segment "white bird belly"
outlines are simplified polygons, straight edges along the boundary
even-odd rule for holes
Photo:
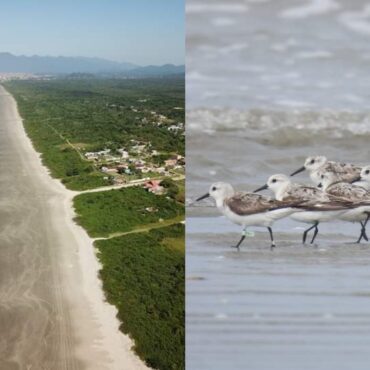
[[[272,225],[274,221],[288,216],[297,210],[290,208],[284,208],[271,211],[267,211],[262,213],[258,213],[249,215],[239,215],[231,211],[230,209],[226,208],[223,213],[228,218],[233,222],[240,225],[245,226],[243,227],[250,226],[258,226],[267,227]]]
[[[301,222],[308,223],[323,222],[330,221],[336,218],[337,218],[347,210],[343,210],[337,211],[338,210],[334,211],[307,211],[297,212],[291,215],[291,219]]]
[[[366,220],[367,216],[368,215],[364,212],[370,212],[370,207],[368,206],[362,206],[364,207],[360,207],[353,209],[351,209],[345,212],[338,217],[341,220],[353,222]]]
[[[370,189],[370,183],[366,181],[355,181],[357,182],[353,183],[353,185],[362,187],[363,188],[369,191]]]

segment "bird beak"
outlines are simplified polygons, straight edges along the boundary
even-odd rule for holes
[[[290,175],[291,176],[293,176],[299,173],[304,171],[305,169],[305,167],[303,166],[297,170]]]
[[[323,188],[323,187],[322,183],[320,183],[316,186],[319,188]]]
[[[200,201],[204,199],[209,197],[210,195],[211,194],[207,193],[197,199],[196,200],[196,201]]]
[[[253,193],[257,193],[257,192],[268,189],[268,185],[266,184],[261,187],[253,191]]]
[[[361,181],[361,176],[356,177],[352,182],[351,180],[351,184],[358,181]]]

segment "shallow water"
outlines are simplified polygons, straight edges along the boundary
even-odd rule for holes
[[[239,238],[238,228],[231,226],[222,217],[189,217],[187,224],[187,369],[323,369],[367,369],[370,358],[368,347],[370,340],[370,245],[353,244],[356,234],[347,224],[341,224],[340,233],[331,224],[323,225],[315,246],[304,246],[300,243],[301,233],[298,224],[279,222],[275,228],[276,248],[270,251],[268,233],[257,232],[255,238],[249,238],[238,252],[229,247]]]
[[[304,225],[285,219],[273,225],[278,248],[270,252],[268,233],[257,228],[256,236],[247,240],[239,253],[229,248],[240,238],[240,229],[218,215],[210,200],[193,205],[192,200],[206,192],[213,181],[228,181],[239,190],[252,190],[264,184],[269,176],[276,173],[288,174],[301,166],[308,155],[326,155],[329,159],[359,164],[370,164],[369,64],[370,50],[370,8],[365,1],[324,0],[284,1],[262,0],[204,1],[188,0],[187,10],[187,247],[187,368],[192,369],[331,369],[368,369],[370,334],[370,244],[354,245],[360,231],[358,225],[341,222],[322,223],[316,246],[303,247],[300,241]],[[295,176],[297,182],[310,183],[307,173]]]

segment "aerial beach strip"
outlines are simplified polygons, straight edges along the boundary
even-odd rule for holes
[[[58,290],[65,305],[66,312],[58,313],[68,316],[71,321],[68,329],[59,333],[66,341],[70,336],[76,343],[60,355],[71,359],[71,363],[79,363],[82,369],[97,366],[103,369],[120,369],[122,364],[126,364],[127,368],[144,369],[144,365],[131,350],[133,343],[131,339],[118,331],[119,324],[116,315],[116,309],[105,301],[98,276],[99,264],[95,256],[92,241],[83,229],[73,222],[74,214],[72,206],[72,200],[75,193],[66,189],[59,181],[51,178],[46,167],[42,165],[39,154],[34,150],[31,143],[24,130],[21,117],[19,116],[16,103],[12,96],[1,86],[2,113],[4,114],[3,125],[17,144],[17,152],[26,159],[27,166],[23,171],[31,172],[36,185],[45,196],[41,207],[46,207],[48,221],[50,221],[50,235],[45,235],[45,239],[49,237],[51,253],[56,253],[57,258],[53,260],[55,264],[52,268],[59,278],[57,286],[53,285],[53,281],[49,281],[50,290]],[[23,358],[23,353],[17,353],[20,364]],[[52,334],[39,332],[39,335],[51,336]],[[40,353],[40,365],[43,357],[46,353]],[[42,224],[45,220],[40,219],[38,224]],[[51,316],[50,321],[59,319]],[[52,246],[58,246],[57,250]],[[48,302],[51,306],[54,302]]]
[[[52,88],[66,88],[64,94],[69,95],[68,82],[47,82],[50,101],[45,102],[44,85],[25,81],[6,85],[21,104],[21,112],[26,130],[41,154],[41,158],[34,152],[38,162],[42,159],[43,165],[42,170],[65,197],[63,204],[69,227],[75,232],[78,243],[73,252],[78,252],[86,294],[99,301],[98,313],[94,317],[104,316],[108,325],[107,330],[114,331],[115,335],[108,334],[110,351],[119,358],[102,361],[109,364],[107,368],[120,368],[118,364],[126,363],[129,369],[145,368],[144,362],[151,367],[160,369],[172,367],[179,369],[184,368],[184,226],[180,224],[184,216],[184,198],[183,173],[174,171],[163,183],[167,194],[155,195],[142,188],[145,180],[134,174],[125,177],[131,180],[120,185],[105,181],[104,175],[88,162],[75,147],[76,138],[62,125],[56,130],[52,122],[58,122],[58,112],[51,118],[53,103]],[[164,127],[159,134],[154,130],[149,133],[160,152],[160,160],[166,161],[176,147],[176,136],[184,137]],[[93,132],[99,136],[99,132],[88,126],[85,131],[79,127],[82,133]],[[92,146],[80,142],[78,146],[85,152]],[[83,85],[81,94],[95,96]],[[76,118],[74,110],[65,122],[73,122]],[[89,350],[81,351],[81,356],[89,357]],[[74,106],[78,108],[84,103],[73,100]],[[172,106],[177,106],[180,98],[171,102]],[[108,126],[102,132],[102,136],[109,132]],[[173,115],[182,114],[176,109]],[[40,106],[49,108],[39,111]],[[155,178],[158,174],[148,174]],[[53,180],[50,176],[63,180]],[[54,218],[61,217],[59,212]],[[130,336],[123,335],[118,329]],[[166,134],[169,140],[163,140]],[[71,277],[71,284],[76,283]],[[70,302],[78,301],[77,297]],[[136,354],[144,361],[140,361]],[[116,315],[122,323],[118,322]]]

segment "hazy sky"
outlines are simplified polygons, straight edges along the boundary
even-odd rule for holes
[[[12,1],[0,0],[0,51],[9,52],[18,55],[44,55],[83,56],[100,57],[118,61],[126,61],[142,65],[171,63],[178,64],[184,64],[184,28],[184,0],[20,0]]]

